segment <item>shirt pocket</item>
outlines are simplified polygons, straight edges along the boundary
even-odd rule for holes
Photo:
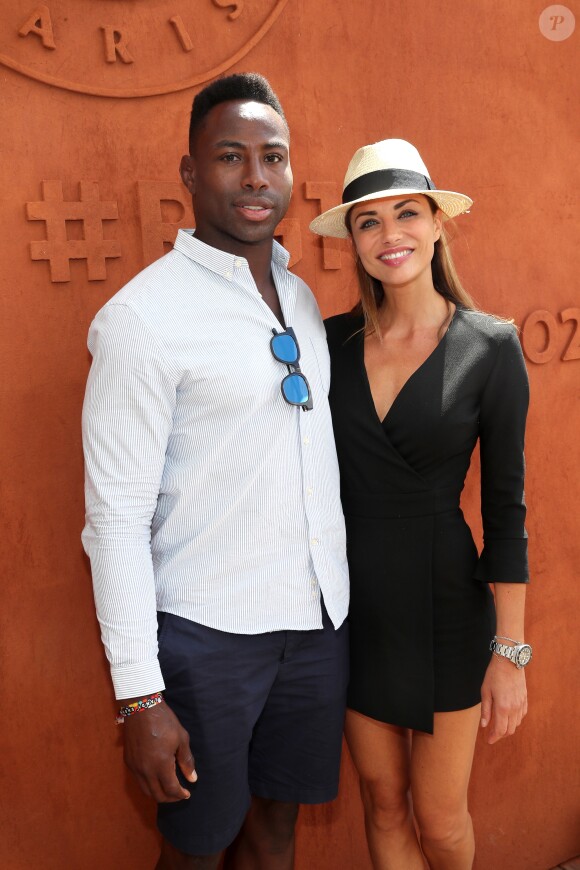
[[[310,337],[310,346],[312,350],[312,356],[315,364],[315,368],[318,375],[319,382],[326,395],[328,395],[330,384],[330,359],[327,345],[324,339],[318,341]]]

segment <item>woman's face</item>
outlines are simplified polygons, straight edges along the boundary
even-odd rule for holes
[[[361,261],[367,273],[381,282],[385,288],[400,286],[426,281],[432,282],[431,269],[435,241],[440,238],[442,222],[439,211],[433,214],[428,197],[418,194],[409,194],[368,201],[355,205],[350,212],[350,222],[352,238]]]

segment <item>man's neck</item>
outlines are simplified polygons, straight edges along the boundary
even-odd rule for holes
[[[245,254],[251,272],[258,290],[264,301],[269,307],[280,322],[284,324],[283,314],[276,286],[274,280],[271,267],[272,257],[272,243],[270,243],[269,252],[255,249]]]
[[[246,249],[236,255],[243,256],[247,259],[249,267],[259,292],[263,295],[267,290],[273,286],[272,269],[272,242],[270,241],[269,245],[251,246],[252,245],[241,246]]]

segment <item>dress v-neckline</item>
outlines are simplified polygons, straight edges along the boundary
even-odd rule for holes
[[[445,343],[448,335],[456,319],[457,314],[462,308],[457,304],[455,310],[446,330],[437,344],[430,353],[423,361],[409,376],[405,381],[397,393],[394,399],[383,418],[381,419],[378,413],[371,388],[365,361],[364,332],[361,335],[361,340],[360,344],[361,352],[360,360],[362,369],[363,379],[365,383],[367,395],[375,418],[384,431],[389,418],[399,399],[410,383],[433,358]]]

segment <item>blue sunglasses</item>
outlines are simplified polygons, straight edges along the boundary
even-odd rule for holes
[[[297,340],[293,329],[289,327],[284,332],[280,333],[273,329],[273,336],[270,342],[271,351],[275,359],[288,367],[289,374],[285,376],[281,383],[281,391],[284,398],[289,404],[301,407],[304,411],[313,409],[312,397],[309,385],[299,366],[300,352]]]

